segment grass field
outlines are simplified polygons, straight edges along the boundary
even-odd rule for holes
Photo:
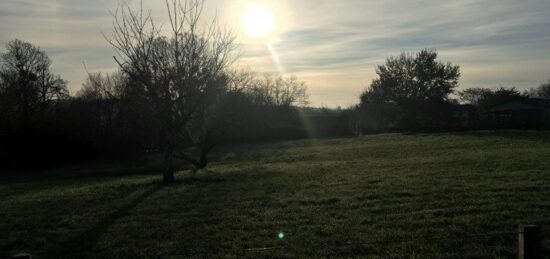
[[[516,256],[517,224],[542,224],[547,237],[550,232],[550,132],[529,132],[509,131],[419,135],[388,134],[345,139],[297,141],[235,147],[220,151],[209,170],[196,173],[185,171],[178,174],[178,183],[168,186],[162,185],[160,174],[129,176],[52,176],[34,180],[2,180],[0,188],[0,257],[23,251],[33,253],[33,258],[66,257],[79,258],[202,257],[349,257],[481,257],[512,258]],[[282,239],[276,237],[281,230],[286,236]]]

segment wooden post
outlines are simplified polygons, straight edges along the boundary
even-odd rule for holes
[[[542,246],[542,235],[540,226],[532,225],[520,225],[519,228],[518,259],[542,259],[544,258]]]

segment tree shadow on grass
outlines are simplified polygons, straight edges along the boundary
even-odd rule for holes
[[[162,189],[172,187],[186,187],[181,198],[188,200],[184,206],[198,207],[202,211],[199,217],[191,219],[194,224],[188,225],[186,229],[190,235],[204,238],[202,229],[207,225],[219,221],[219,212],[234,207],[233,199],[239,200],[244,198],[235,196],[239,193],[232,189],[236,187],[242,191],[249,189],[256,190],[262,188],[259,182],[268,182],[276,173],[258,172],[239,170],[221,173],[213,171],[208,171],[204,174],[188,174],[169,186],[159,182],[142,184],[125,192],[124,196],[133,198],[127,198],[109,213],[85,230],[57,241],[51,240],[51,245],[36,255],[42,258],[100,258],[109,256],[109,251],[104,251],[97,246],[103,236],[120,220],[132,216],[132,212],[141,204],[153,196],[160,198],[170,194],[158,194]],[[178,247],[173,249],[177,251],[168,251],[163,255],[180,256],[196,255],[201,256],[220,253],[220,251],[209,251],[213,249],[218,249],[214,243],[200,246],[197,250],[191,251]],[[187,207],[179,207],[181,203],[172,200],[167,201],[173,203],[174,207],[186,211]]]
[[[50,258],[85,258],[94,257],[92,252],[102,235],[119,220],[130,216],[132,210],[148,198],[151,197],[165,187],[170,186],[193,186],[197,187],[225,182],[227,180],[217,175],[209,175],[207,176],[202,175],[186,177],[172,184],[168,185],[159,182],[150,184],[149,188],[140,184],[140,190],[144,188],[148,189],[138,196],[127,202],[115,211],[104,216],[102,220],[98,222],[91,228],[86,231],[68,238],[46,250],[45,257]],[[138,190],[133,192],[140,192],[141,191]],[[128,193],[131,197],[132,193]]]
[[[152,196],[163,188],[165,185],[161,183],[155,183],[144,192],[115,211],[107,215],[93,227],[82,233],[69,238],[47,250],[45,254],[47,258],[85,258],[90,257],[90,254],[94,247],[98,242],[102,234],[103,234],[114,224],[119,220],[130,215],[131,211],[146,199]]]
[[[218,183],[225,182],[226,180],[225,178],[217,177],[207,177],[195,176],[191,176],[193,177],[188,177],[179,182],[180,184],[189,185],[203,184]]]
[[[134,171],[130,170],[125,173],[118,173],[98,172],[94,174],[90,173],[82,173],[74,172],[71,174],[64,172],[56,174],[45,172],[44,175],[40,175],[40,172],[30,172],[30,174],[17,175],[0,173],[0,195],[4,200],[15,199],[17,196],[35,193],[53,188],[59,189],[84,184],[102,184],[111,182],[124,177],[153,177],[158,176],[158,171]],[[190,170],[191,174],[196,174],[198,170],[180,169],[181,172]],[[204,170],[206,172],[210,172],[212,171]]]

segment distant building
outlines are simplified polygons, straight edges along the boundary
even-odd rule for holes
[[[550,128],[550,103],[548,100],[532,98],[521,100],[517,100],[495,105],[486,110],[485,114],[491,126],[495,128],[516,128],[535,129]]]
[[[455,121],[456,126],[463,129],[468,129],[476,127],[477,123],[477,109],[474,105],[468,104],[456,104],[452,105],[452,110]]]

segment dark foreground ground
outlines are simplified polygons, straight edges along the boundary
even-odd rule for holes
[[[33,253],[33,258],[66,257],[74,258],[209,257],[326,257],[330,256],[389,257],[501,257],[512,258],[516,256],[517,224],[542,224],[546,235],[550,237],[550,133],[509,131],[424,135],[380,135],[346,139],[289,142],[235,147],[221,155],[208,170],[195,173],[185,171],[178,174],[176,185],[162,186],[160,174],[132,176],[51,176],[33,180],[3,179],[0,183],[0,257],[23,251]],[[279,232],[284,232],[284,238],[278,239]]]

